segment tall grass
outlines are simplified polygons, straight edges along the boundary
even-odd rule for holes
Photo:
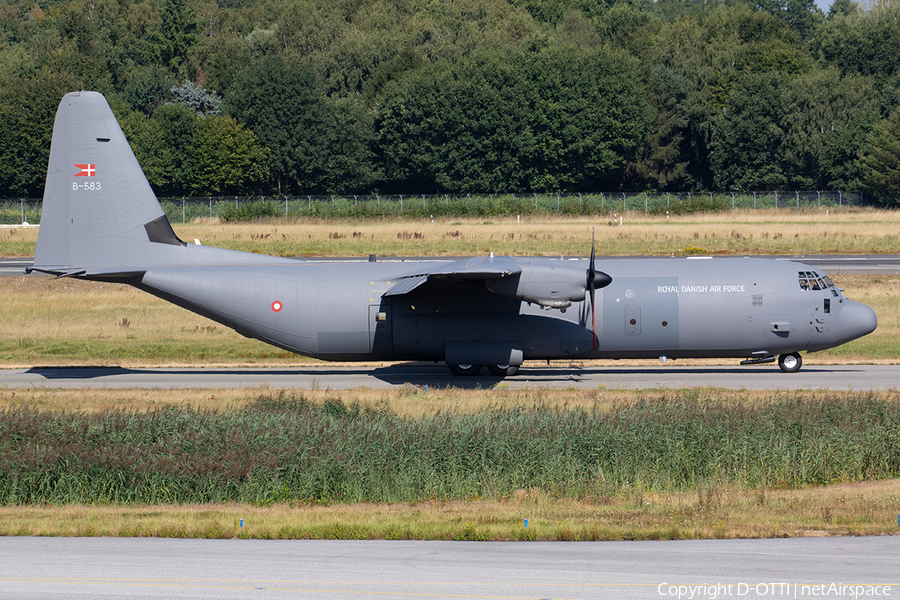
[[[687,492],[712,483],[753,488],[776,486],[794,487],[840,481],[859,481],[900,475],[900,403],[887,394],[803,394],[763,403],[724,401],[704,391],[650,393],[639,401],[606,409],[515,408],[464,414],[448,412],[404,419],[387,409],[347,405],[336,399],[317,404],[298,394],[261,395],[253,404],[237,410],[163,409],[141,413],[110,411],[93,414],[40,412],[17,407],[0,411],[0,504],[253,502],[389,502],[506,497],[521,489],[537,488],[555,496],[575,498],[659,490]]]

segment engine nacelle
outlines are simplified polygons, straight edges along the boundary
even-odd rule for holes
[[[521,272],[509,277],[488,280],[484,283],[489,291],[502,296],[514,298],[549,308],[562,309],[569,307],[574,302],[584,301],[587,290],[588,269],[567,265],[562,262],[558,265],[536,265],[530,264],[523,266]],[[595,288],[603,288],[611,282],[611,278],[605,273],[597,272],[595,278]]]

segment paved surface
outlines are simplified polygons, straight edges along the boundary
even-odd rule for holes
[[[489,388],[501,383],[513,389],[527,387],[623,388],[632,389],[710,386],[734,389],[797,389],[880,390],[900,387],[900,365],[805,366],[797,373],[784,373],[774,364],[751,366],[724,366],[678,366],[674,361],[657,367],[636,366],[568,367],[555,366],[523,367],[516,376],[501,379],[484,374],[474,377],[454,377],[445,366],[399,365],[381,368],[324,366],[318,367],[262,369],[236,368],[76,368],[58,367],[0,370],[0,387],[105,388],[272,388],[310,389],[319,388],[342,389],[365,386],[381,389],[410,384],[423,387]]]
[[[82,598],[290,598],[342,600],[364,598],[502,598],[515,599],[790,598],[825,596],[849,598],[874,597],[877,585],[879,597],[900,595],[900,575],[897,570],[900,536],[873,538],[825,538],[651,542],[551,543],[536,542],[512,543],[385,541],[272,541],[79,538],[0,538],[0,598],[33,599]],[[834,593],[822,593],[834,585]]]

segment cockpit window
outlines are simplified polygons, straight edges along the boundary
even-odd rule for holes
[[[804,291],[816,291],[831,290],[836,297],[837,295],[833,282],[826,276],[814,271],[798,271],[798,281],[800,289]]]

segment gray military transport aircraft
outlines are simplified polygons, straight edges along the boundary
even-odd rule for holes
[[[473,375],[486,366],[496,377],[514,374],[525,359],[661,358],[734,357],[749,365],[777,361],[784,372],[800,369],[800,353],[829,349],[874,331],[878,319],[870,307],[846,298],[824,273],[802,263],[746,258],[595,260],[593,247],[589,261],[488,256],[454,261],[315,262],[247,253],[183,242],[174,232],[103,95],[84,91],[67,94],[61,101],[55,121],[34,270],[52,275],[128,284],[232,328],[239,333],[299,354],[325,360],[443,360],[456,375]]]

